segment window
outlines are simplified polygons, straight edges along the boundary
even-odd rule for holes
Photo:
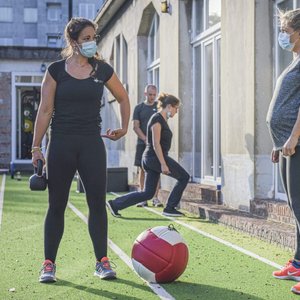
[[[13,20],[13,14],[12,7],[0,7],[0,22],[12,22]]]
[[[147,69],[148,73],[148,83],[151,83],[157,86],[158,91],[159,89],[159,79],[160,57],[160,44],[159,23],[159,17],[157,13],[155,13],[153,17],[148,36],[148,46],[147,57],[148,65]]]
[[[62,16],[62,12],[61,3],[47,3],[47,20],[50,21],[57,21],[61,20]]]
[[[38,40],[34,38],[24,38],[24,46],[38,46]]]
[[[58,40],[59,40],[59,36],[55,35],[48,35],[47,40],[47,46],[50,47],[55,47],[53,48],[59,47]]]
[[[221,162],[220,139],[220,54],[221,41],[220,24],[221,1],[217,0],[193,0],[192,11],[192,18],[193,38],[192,42],[193,50],[193,148],[193,179],[202,183],[213,184],[219,184],[221,180]]]
[[[127,76],[128,70],[128,50],[127,43],[123,35],[121,34],[115,38],[114,43],[113,52],[110,61],[114,68],[116,73],[118,76],[120,80],[125,86],[126,90],[127,89],[127,85],[128,81],[127,82],[128,74]]]
[[[85,18],[93,20],[95,17],[96,16],[95,11],[95,6],[94,4],[86,3],[80,3],[79,6],[79,16]]]
[[[211,27],[221,22],[221,0],[193,0],[192,20],[193,36],[194,37],[198,35],[206,30]]]
[[[13,44],[13,39],[11,38],[0,38],[0,45],[7,46],[12,46]]]
[[[27,23],[37,23],[38,19],[37,8],[24,8],[24,22]]]

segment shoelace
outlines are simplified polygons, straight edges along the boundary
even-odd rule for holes
[[[97,264],[99,267],[102,267],[108,270],[112,270],[111,265],[115,268],[117,267],[115,263],[111,261],[105,260],[107,261],[99,262],[99,265]]]
[[[289,260],[282,269],[282,270],[287,268],[292,264],[293,260]]]
[[[54,268],[54,264],[50,263],[46,263],[48,264],[43,265],[43,268],[42,266],[41,272],[44,272],[42,271],[47,272],[53,272]]]
[[[105,261],[103,262],[102,263],[103,267],[107,269],[111,269],[111,267],[109,261]]]

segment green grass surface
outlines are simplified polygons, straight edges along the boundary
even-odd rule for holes
[[[20,182],[7,178],[4,205],[4,212],[0,234],[0,299],[139,299],[157,299],[156,295],[109,249],[109,256],[117,266],[118,279],[110,282],[100,280],[93,276],[94,258],[92,247],[86,224],[69,209],[66,210],[65,233],[59,251],[57,259],[57,274],[58,280],[57,284],[47,285],[38,283],[38,274],[43,258],[43,225],[44,217],[47,207],[47,192],[29,192],[25,179]],[[189,262],[186,270],[176,282],[162,285],[167,291],[177,299],[229,299],[294,299],[298,298],[289,291],[294,282],[276,280],[271,277],[272,267],[192,231],[178,224],[172,223],[180,232],[188,244],[190,255]],[[132,207],[121,212],[123,217],[119,219],[113,218],[109,213],[109,238],[130,256],[132,244],[137,236],[143,231],[148,228],[161,225],[169,225],[171,221],[141,208]],[[180,220],[238,245],[276,262],[282,264],[291,256],[290,252],[247,235],[222,226],[188,216]],[[75,182],[70,195],[70,201],[87,216],[87,207],[84,194],[75,194]],[[15,292],[9,292],[10,288],[15,288]],[[115,198],[109,194],[107,198]]]

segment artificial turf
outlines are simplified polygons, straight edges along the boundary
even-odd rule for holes
[[[152,299],[159,298],[110,250],[108,255],[117,266],[118,279],[114,281],[102,281],[93,276],[94,259],[91,242],[88,233],[86,224],[69,209],[66,210],[65,233],[59,251],[57,259],[57,272],[58,282],[52,285],[38,284],[38,274],[43,258],[43,222],[47,204],[47,192],[29,192],[26,180],[18,181],[7,179],[4,201],[4,211],[0,235],[0,299]],[[186,270],[178,280],[173,283],[162,285],[175,299],[229,299],[294,299],[298,298],[289,291],[294,282],[276,280],[271,277],[272,267],[208,238],[202,236],[180,225],[173,223],[185,239],[189,248],[190,256],[188,265]],[[171,221],[141,208],[131,207],[121,212],[123,217],[119,219],[112,217],[109,213],[109,238],[121,248],[130,256],[132,245],[136,237],[147,228],[162,225],[169,225]],[[225,239],[276,262],[282,264],[290,257],[291,252],[228,228],[189,216],[179,219],[200,229]],[[70,195],[70,201],[78,209],[86,215],[88,214],[84,194],[76,194],[74,182]],[[115,198],[109,193],[107,198]]]

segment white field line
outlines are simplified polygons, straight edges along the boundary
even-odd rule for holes
[[[171,217],[164,216],[164,217],[169,219],[176,223],[177,223],[198,233],[204,236],[214,240],[236,250],[256,259],[277,269],[281,269],[283,267],[282,266],[274,262],[260,256],[252,252],[232,243],[215,236],[209,233],[203,231],[183,222]],[[161,214],[153,209],[145,207],[147,210],[162,216]]]
[[[3,174],[1,187],[0,190],[0,230],[1,228],[2,219],[3,209],[4,196],[5,184],[6,178],[6,174]]]
[[[155,294],[157,294],[160,299],[167,300],[175,300],[175,298],[168,293],[163,287],[158,284],[150,283],[146,281],[137,274],[134,269],[130,258],[125,252],[109,239],[108,240],[108,245],[124,262],[131,270],[135,272],[136,275],[150,287]],[[87,224],[88,220],[86,216],[73,205],[72,203],[68,202],[68,207],[82,220]]]
[[[211,234],[201,230],[191,225],[187,224],[172,217],[165,216],[163,215],[159,212],[151,208],[145,207],[143,207],[147,210],[171,220],[174,222],[179,224],[204,236],[214,240],[240,252],[256,259],[277,269],[281,269],[283,267],[282,266],[274,262],[260,256],[252,252],[232,243],[215,236]],[[120,196],[121,195],[112,192],[110,193],[116,196]]]

